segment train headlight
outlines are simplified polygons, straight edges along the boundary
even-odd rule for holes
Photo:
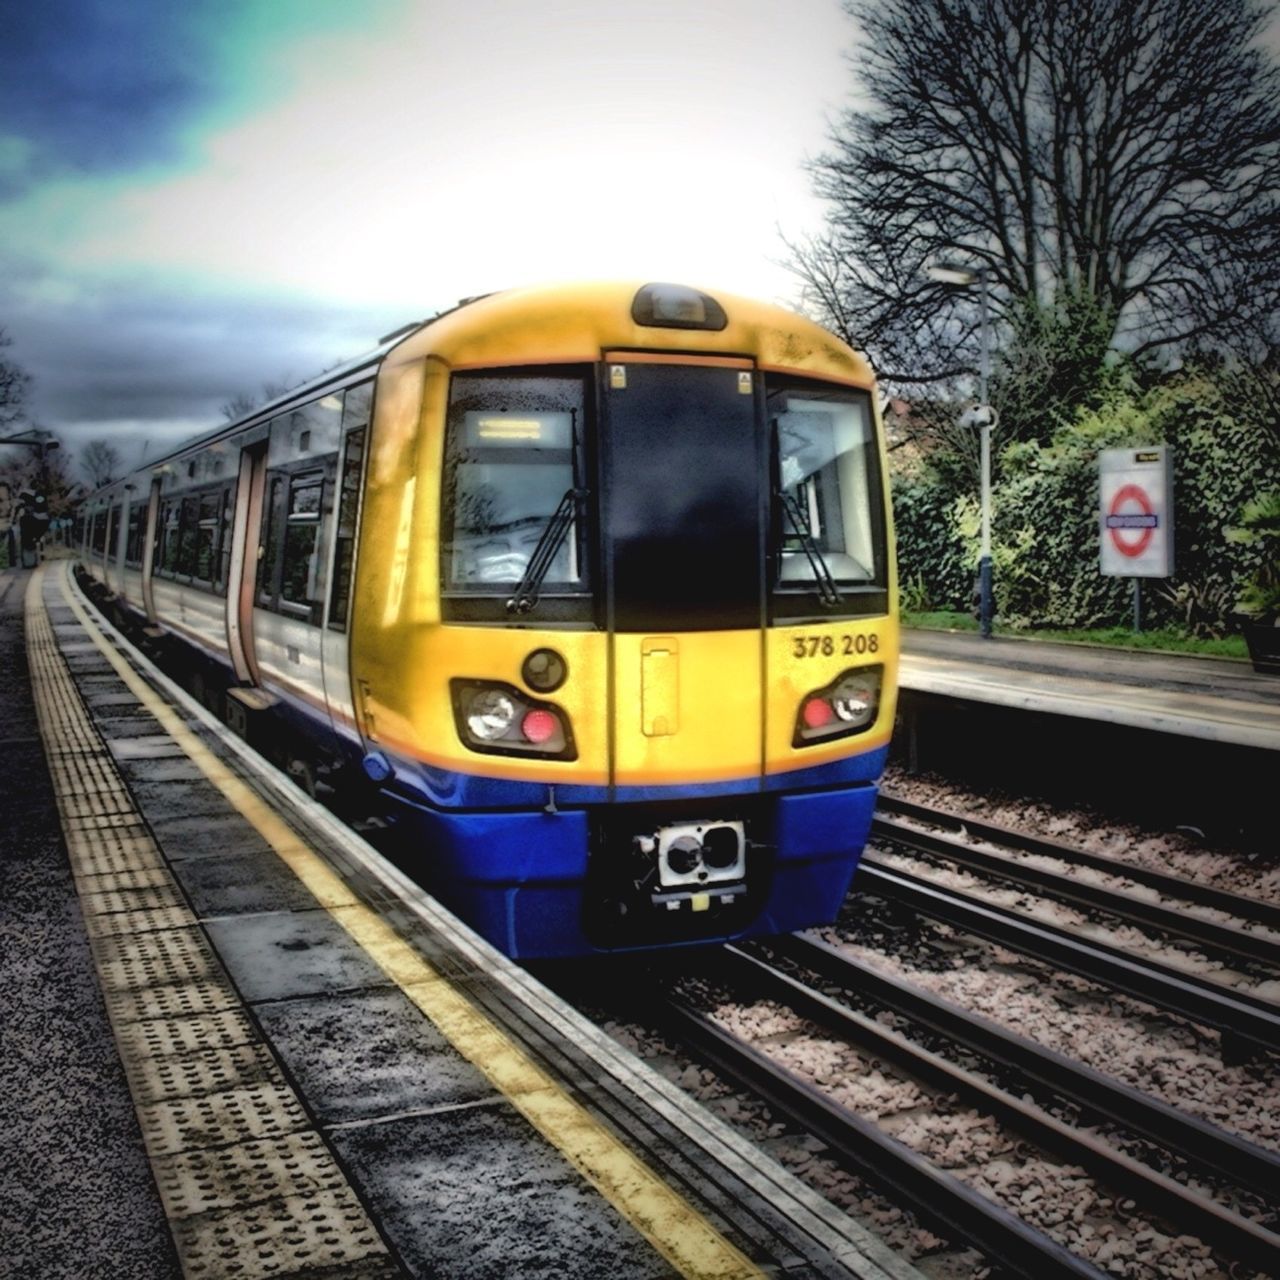
[[[807,695],[802,700],[798,711],[792,746],[801,746],[853,735],[866,730],[874,721],[878,711],[883,669],[877,665],[847,671],[830,684]]]
[[[568,718],[561,709],[546,703],[535,702],[514,687],[496,682],[456,678],[451,684],[455,721],[460,739],[470,749],[479,752],[512,756],[536,756],[573,761],[577,755]]]
[[[632,318],[639,325],[682,329],[723,330],[728,322],[724,309],[713,297],[686,286],[664,283],[650,283],[641,288],[634,297],[632,305]]]
[[[847,724],[864,727],[874,718],[878,699],[879,674],[869,677],[862,673],[841,680],[831,696],[830,703],[837,717]]]
[[[496,689],[480,689],[471,699],[467,714],[467,727],[472,736],[483,741],[493,741],[504,736],[516,718],[516,707],[512,699]]]

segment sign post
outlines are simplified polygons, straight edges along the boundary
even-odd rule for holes
[[[1141,631],[1141,579],[1169,577],[1173,571],[1172,451],[1165,445],[1137,448],[1104,450],[1099,454],[1101,574],[1131,577],[1134,584],[1134,631]]]

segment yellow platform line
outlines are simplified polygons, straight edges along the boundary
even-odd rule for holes
[[[576,1102],[479,1008],[428,963],[370,908],[354,900],[344,881],[276,815],[262,797],[201,742],[169,704],[163,701],[107,640],[73,592],[65,569],[61,581],[62,594],[101,652],[131,690],[211,782],[254,827],[317,899],[465,1059],[473,1063],[549,1143],[557,1149],[681,1276],[745,1280],[765,1274],[592,1115]]]

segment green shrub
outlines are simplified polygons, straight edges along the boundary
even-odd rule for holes
[[[1144,390],[1119,386],[1099,408],[1079,413],[1045,442],[1022,441],[1000,448],[993,497],[993,564],[997,617],[1010,626],[1076,628],[1128,625],[1133,589],[1129,579],[1104,577],[1099,570],[1098,454],[1102,449],[1164,443],[1173,449],[1175,573],[1168,581],[1151,581],[1143,592],[1144,618],[1153,626],[1168,624],[1198,635],[1221,635],[1230,627],[1234,601],[1254,599],[1247,590],[1277,558],[1275,545],[1226,532],[1235,521],[1244,529],[1243,509],[1267,492],[1280,491],[1280,462],[1271,432],[1252,417],[1249,403],[1227,404],[1217,380],[1194,370]],[[969,609],[978,554],[979,516],[976,495],[960,488],[954,468],[937,468],[895,484],[894,497],[903,577],[914,580],[913,603],[921,607]]]

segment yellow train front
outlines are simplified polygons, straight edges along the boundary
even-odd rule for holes
[[[868,829],[893,719],[897,658],[894,567],[878,413],[867,363],[825,331],[788,312],[739,299],[660,284],[520,290],[473,301],[422,329],[392,350],[379,370],[356,567],[351,645],[353,705],[369,771],[420,839],[423,881],[510,956],[541,957],[698,942],[789,930],[831,920],[846,892]]]

